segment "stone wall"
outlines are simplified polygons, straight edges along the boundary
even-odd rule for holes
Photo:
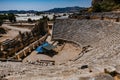
[[[75,19],[95,19],[104,20],[116,22],[120,22],[120,16],[119,18],[120,14],[120,13],[108,12],[104,12],[100,13],[92,13],[86,14],[88,13],[80,15],[75,14],[77,15],[71,15],[70,18]]]
[[[19,32],[19,35],[14,38],[15,39],[10,40],[8,39],[4,41],[1,43],[0,42],[0,47],[1,53],[0,54],[0,58],[6,58],[14,56],[14,54],[22,50],[23,48],[36,41],[43,36],[48,33],[48,26],[46,21],[42,21],[40,22],[34,26],[32,30],[30,31],[32,32],[25,32],[23,33]]]

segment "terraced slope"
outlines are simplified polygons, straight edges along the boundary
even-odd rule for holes
[[[110,75],[104,73],[104,71],[106,68],[108,72],[117,71],[119,74],[120,72],[120,59],[119,61],[120,55],[120,25],[118,24],[106,21],[94,20],[75,20],[71,19],[73,20],[57,20],[53,28],[53,39],[56,40],[62,39],[63,40],[72,41],[81,45],[81,47],[87,46],[90,45],[85,52],[81,52],[80,57],[76,57],[77,59],[72,61],[68,61],[67,63],[59,65],[51,66],[43,66],[30,64],[16,63],[5,63],[1,62],[0,65],[0,72],[2,73],[0,76],[4,77],[4,75],[6,75],[5,78],[7,78],[9,80],[114,80]],[[83,65],[87,65],[89,67],[87,68],[81,69]],[[116,80],[120,80],[118,79],[114,79]]]
[[[80,20],[70,19],[66,20],[66,19],[64,20],[56,20],[53,30],[53,40],[57,40],[61,39],[71,41],[78,43],[83,46],[91,45],[91,46],[103,39],[114,34],[119,34],[120,32],[119,33],[120,29],[120,25],[115,24],[111,22],[106,21],[94,20]]]
[[[82,47],[89,45],[90,45],[91,48],[92,49],[86,52],[80,57],[79,58],[74,64],[88,64],[93,66],[98,65],[100,66],[100,71],[104,70],[105,66],[111,66],[118,70],[120,70],[120,63],[119,59],[120,55],[120,25],[118,24],[106,21],[94,20],[57,20],[55,23],[53,30],[53,39],[56,40],[62,39],[65,40],[70,40],[78,43],[81,44]]]

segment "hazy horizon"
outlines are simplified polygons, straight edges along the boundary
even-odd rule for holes
[[[12,9],[12,10],[10,9],[8,10],[0,10],[1,11],[15,11],[13,10],[21,11],[40,11],[38,10],[22,10]],[[60,8],[73,7],[81,7],[82,8],[81,6],[68,6],[64,7],[54,7],[56,8]],[[43,11],[48,11],[46,10],[40,10]],[[84,8],[88,8],[86,7],[82,7]],[[55,8],[50,8],[53,9]],[[48,10],[50,10],[49,8]]]
[[[20,1],[16,0],[0,0],[0,11],[13,10],[32,10],[39,11],[43,11],[55,8],[59,8],[70,7],[78,6],[81,7],[90,7],[91,5],[91,1],[93,0],[83,0],[85,1],[81,0],[18,0]]]

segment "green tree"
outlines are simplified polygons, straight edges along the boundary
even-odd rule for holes
[[[14,14],[13,13],[9,13],[8,16],[8,18],[10,22],[16,22],[16,18]]]
[[[102,10],[101,5],[98,3],[97,3],[93,5],[93,12],[101,12]]]
[[[53,15],[53,21],[55,21],[57,17],[56,15]]]
[[[66,14],[63,14],[63,16],[66,16]]]
[[[3,20],[9,19],[8,18],[6,14],[2,15],[4,14],[0,14],[0,27],[3,23]]]
[[[36,15],[38,15],[38,16],[42,14],[44,14],[44,12],[37,12]]]
[[[3,22],[2,18],[1,20],[0,18],[0,26],[2,26]]]
[[[114,10],[120,9],[120,0],[102,0],[104,1],[94,4],[93,3],[93,8],[92,8],[94,12],[106,12]]]
[[[8,16],[5,14],[0,14],[0,19],[4,20],[8,19]]]
[[[115,0],[116,5],[117,4],[120,4],[120,0]]]
[[[32,18],[28,18],[28,23],[32,23],[34,22],[30,19]]]
[[[43,16],[43,18],[39,20],[45,20],[50,21],[49,17],[47,16]]]

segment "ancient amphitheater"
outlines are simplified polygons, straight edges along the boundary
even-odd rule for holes
[[[59,19],[61,20],[56,20],[53,26],[52,39],[54,41],[66,41],[64,42],[75,44],[80,46],[78,47],[82,50],[74,58],[70,59],[64,63],[50,66],[41,66],[37,64],[20,63],[16,62],[0,62],[0,74],[1,80],[120,80],[120,59],[119,61],[120,53],[120,26],[119,22],[115,23],[115,22],[100,20],[90,20],[84,19],[80,20],[76,19]],[[68,53],[67,57],[69,57],[69,52],[66,53]],[[60,58],[64,58],[64,56]]]

